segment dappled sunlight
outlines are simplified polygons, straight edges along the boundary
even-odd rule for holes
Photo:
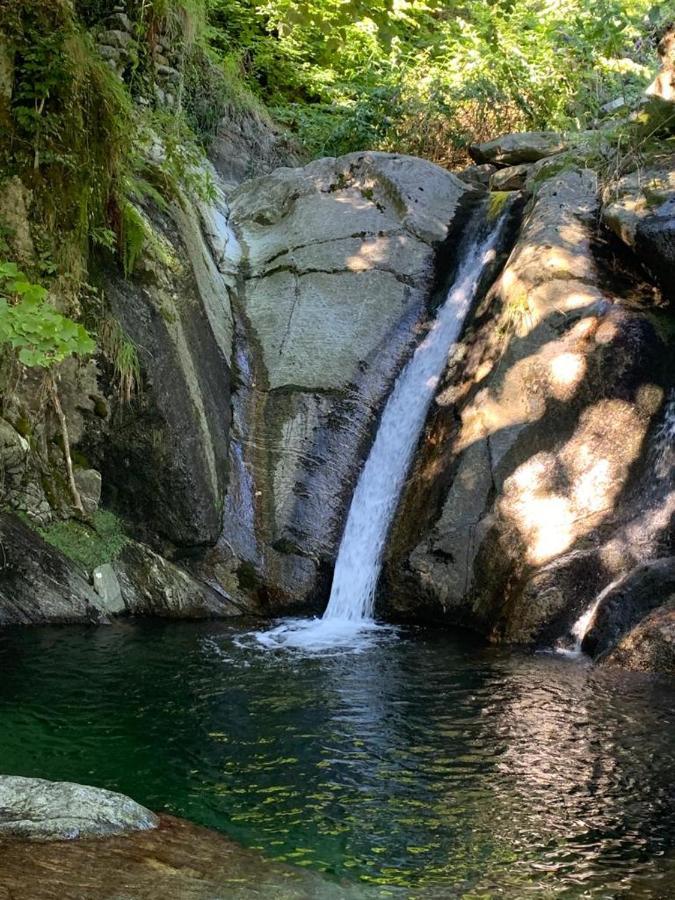
[[[574,542],[597,526],[604,515],[613,509],[626,482],[630,467],[639,454],[649,421],[641,417],[630,403],[620,400],[605,400],[597,403],[583,411],[574,433],[559,451],[538,453],[519,466],[506,481],[500,507],[501,513],[514,524],[524,543],[527,560],[534,565],[546,563],[572,546]]]
[[[550,383],[553,391],[558,397],[558,393],[565,395],[570,388],[574,388],[578,386],[586,371],[586,361],[582,355],[578,353],[563,352],[552,359],[550,363]]]

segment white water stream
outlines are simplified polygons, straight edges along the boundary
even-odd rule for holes
[[[459,335],[485,268],[494,260],[497,245],[504,221],[503,217],[489,236],[473,243],[460,265],[454,282],[431,328],[401,372],[385,407],[374,442],[355,489],[337,559],[329,602],[322,619],[286,619],[276,627],[256,635],[257,640],[268,647],[295,647],[313,650],[354,642],[354,637],[366,638],[378,628],[373,621],[374,599],[387,536],[427,413],[452,349]]]

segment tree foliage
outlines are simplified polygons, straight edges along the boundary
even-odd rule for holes
[[[9,345],[16,353],[20,362],[27,367],[48,369],[73,355],[89,355],[95,350],[95,344],[83,326],[62,315],[49,303],[47,290],[41,286],[32,282],[12,262],[0,262],[0,344]]]
[[[223,56],[236,57],[243,73],[283,123],[296,130],[313,154],[338,153],[367,146],[418,153],[448,164],[459,160],[466,143],[505,131],[532,128],[584,128],[594,119],[602,105],[620,95],[635,96],[643,89],[655,60],[655,34],[657,26],[675,13],[673,2],[655,3],[650,0],[487,0],[469,3],[433,0],[375,0],[371,2],[332,0],[209,0],[210,41]]]

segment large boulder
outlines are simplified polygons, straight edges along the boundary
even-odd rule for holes
[[[220,591],[194,578],[185,571],[141,544],[129,542],[120,555],[112,564],[112,569],[117,578],[121,596],[126,612],[135,615],[190,619],[225,617],[241,614],[241,610],[236,606]]]
[[[159,821],[154,814],[122,794],[98,788],[73,783],[45,781],[41,779],[2,775],[0,779],[0,839],[15,838],[34,841],[60,841],[80,838],[119,835],[156,828]]]
[[[255,483],[255,512],[261,550],[242,570],[249,591],[259,585],[274,603],[306,602],[321,587],[319,575],[332,564],[357,472],[367,449],[381,406],[427,315],[434,285],[437,248],[446,241],[448,259],[452,260],[454,236],[463,222],[475,190],[443,169],[417,158],[381,153],[356,153],[337,159],[322,159],[298,169],[283,169],[243,184],[231,198],[231,218],[244,253],[237,305],[252,353],[246,461]]]
[[[447,372],[393,530],[381,606],[397,617],[428,618],[468,625],[498,640],[523,643],[547,642],[562,634],[607,583],[646,557],[662,554],[673,510],[672,465],[659,477],[648,451],[672,376],[667,348],[646,316],[622,303],[620,295],[612,292],[593,255],[593,235],[598,208],[597,179],[591,170],[569,170],[544,182],[533,200],[515,248],[499,280],[471,319]],[[639,483],[635,497],[628,494]]]
[[[87,581],[86,575],[78,566],[49,544],[15,515],[0,513],[0,625],[84,622],[96,622],[106,614],[99,597]]]
[[[569,144],[563,135],[556,132],[541,131],[539,132],[526,132],[505,134],[486,143],[470,145],[469,154],[476,163],[489,163],[507,166],[512,166],[528,163],[532,163],[542,159],[563,152]]]
[[[602,657],[622,642],[625,635],[633,629],[655,609],[666,604],[675,594],[675,556],[647,562],[637,567],[606,590],[603,594],[583,641],[582,650],[596,658]]]
[[[176,207],[171,215],[156,212],[146,217],[142,210],[147,236],[132,277],[124,278],[115,270],[107,274],[107,299],[114,316],[137,349],[142,375],[142,386],[130,403],[120,401],[112,418],[111,426],[101,449],[104,497],[134,524],[140,537],[152,542],[159,538],[181,546],[213,545],[220,535],[227,475],[230,408],[229,400],[232,323],[227,284],[211,257],[196,212]]]
[[[622,637],[618,645],[600,660],[601,665],[675,676],[675,594],[668,604],[655,610]]]

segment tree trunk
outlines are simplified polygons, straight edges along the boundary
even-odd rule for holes
[[[50,372],[48,384],[54,407],[60,424],[63,441],[63,447],[66,465],[68,480],[75,509],[84,516],[84,510],[80,495],[75,482],[72,461],[68,431],[66,418],[62,408],[54,375]]]

